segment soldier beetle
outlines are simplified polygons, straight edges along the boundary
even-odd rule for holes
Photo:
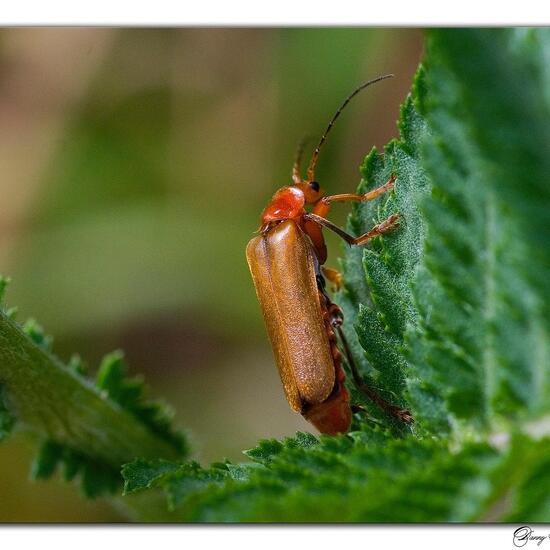
[[[330,121],[311,157],[305,179],[301,177],[300,163],[304,144],[299,147],[292,171],[292,184],[278,190],[262,213],[259,233],[247,244],[246,255],[287,400],[293,410],[299,412],[323,434],[346,433],[350,428],[353,412],[363,408],[350,405],[350,395],[344,384],[345,376],[338,339],[347,358],[355,385],[373,402],[387,413],[405,422],[413,422],[410,413],[387,402],[361,380],[341,328],[343,320],[342,310],[331,301],[326,291],[325,277],[338,285],[341,279],[337,271],[322,267],[328,257],[322,227],[332,230],[350,245],[362,245],[398,226],[399,214],[393,214],[363,235],[354,237],[335,225],[326,218],[333,202],[364,201],[373,200],[394,187],[395,177],[391,177],[387,183],[365,194],[343,194],[326,196],[315,179],[315,169],[320,151],[334,123],[351,99],[362,90],[393,75],[386,75],[364,83],[348,96]]]

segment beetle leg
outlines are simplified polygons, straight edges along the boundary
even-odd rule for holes
[[[410,411],[397,406],[390,403],[383,398],[372,388],[364,383],[359,384],[355,383],[358,390],[385,412],[391,416],[407,424],[412,424],[414,420]]]
[[[396,228],[399,224],[399,214],[394,214],[390,216],[385,220],[375,226],[368,232],[358,237],[354,237],[328,220],[320,216],[313,213],[306,213],[304,217],[306,221],[310,221],[325,227],[333,231],[343,239],[350,245],[360,245],[365,244],[373,238],[384,234]]]
[[[407,424],[413,423],[414,419],[409,411],[388,402],[373,389],[364,382],[360,375],[348,345],[347,340],[340,326],[337,326],[337,330],[349,367],[351,371],[354,382],[357,389],[382,410],[391,416]]]
[[[396,178],[396,174],[392,174],[389,180],[383,185],[362,195],[362,201],[369,201],[374,199],[386,192],[394,188]]]
[[[353,414],[362,413],[366,419],[371,423],[373,423],[382,427],[384,426],[383,421],[380,420],[371,415],[369,411],[364,407],[353,403],[350,407]]]
[[[342,309],[334,303],[330,303],[328,307],[328,312],[331,325],[334,328],[339,328],[343,324],[344,318]]]
[[[399,214],[393,214],[387,218],[387,219],[376,225],[368,232],[354,239],[352,244],[357,245],[361,245],[366,243],[373,238],[384,234],[398,227],[400,218]]]
[[[324,226],[336,233],[351,245],[358,244],[364,244],[373,237],[393,228],[396,224],[398,216],[391,217],[374,228],[368,233],[357,238],[357,239],[348,234],[326,219],[333,202],[360,201],[369,201],[374,199],[393,188],[396,179],[396,175],[392,175],[388,182],[381,186],[364,194],[344,194],[332,195],[324,197],[317,202],[313,208],[312,212],[304,214],[304,228],[306,232],[310,237],[316,250],[320,264],[325,263],[327,256],[327,252],[322,230],[320,226]],[[391,220],[393,223],[392,227],[387,226]]]
[[[337,270],[333,268],[322,266],[321,270],[324,276],[328,281],[332,283],[333,287],[333,291],[337,291],[341,289],[343,282],[343,278],[341,273]]]
[[[354,201],[363,202],[373,200],[394,187],[396,176],[392,175],[390,179],[383,185],[364,194],[353,194],[349,193],[343,194],[331,195],[321,198],[314,208],[312,212],[317,215],[323,217],[327,216],[331,206],[331,203],[336,202],[347,202]]]

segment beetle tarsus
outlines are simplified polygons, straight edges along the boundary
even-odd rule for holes
[[[390,403],[383,398],[374,390],[365,384],[364,383],[358,384],[356,382],[357,389],[362,392],[365,396],[382,410],[394,418],[406,424],[410,424],[414,422],[414,420],[410,411],[397,406]],[[354,375],[354,380],[356,381]]]
[[[354,238],[351,244],[358,245],[362,245],[367,243],[374,238],[385,234],[395,229],[399,226],[400,222],[400,214],[393,214],[389,216],[389,217],[373,227],[370,231],[358,237]]]
[[[385,193],[392,189],[393,189],[396,179],[396,175],[392,174],[390,178],[386,183],[381,186],[366,193],[362,197],[361,201],[368,201],[372,200]]]

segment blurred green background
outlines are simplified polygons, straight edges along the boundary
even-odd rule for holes
[[[422,52],[422,32],[411,29],[172,29],[21,28],[0,30],[0,135],[1,193],[0,273],[13,277],[6,302],[19,307],[19,320],[33,315],[55,338],[55,351],[65,359],[78,350],[93,371],[102,355],[116,348],[124,348],[131,372],[145,375],[153,396],[164,398],[175,407],[177,423],[189,431],[197,460],[207,462],[225,457],[242,461],[241,449],[252,447],[259,437],[278,437],[313,428],[288,408],[276,371],[245,260],[244,248],[258,225],[260,212],[276,188],[287,185],[296,144],[306,134],[317,140],[339,103],[362,81],[393,71],[397,78],[377,85],[358,98],[341,117],[319,161],[317,178],[330,193],[351,191],[358,182],[358,166],[373,144],[380,148],[397,133],[395,122]],[[119,521],[125,519],[103,501],[87,502],[80,498],[77,487],[60,482],[32,483],[27,479],[34,443],[21,433],[0,446],[0,521]],[[330,264],[335,265],[341,245],[329,236]],[[335,207],[334,220],[345,224],[346,207]]]

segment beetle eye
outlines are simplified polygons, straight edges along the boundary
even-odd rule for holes
[[[310,181],[309,184],[310,188],[314,190],[316,192],[318,192],[320,188],[319,183],[315,181]]]

